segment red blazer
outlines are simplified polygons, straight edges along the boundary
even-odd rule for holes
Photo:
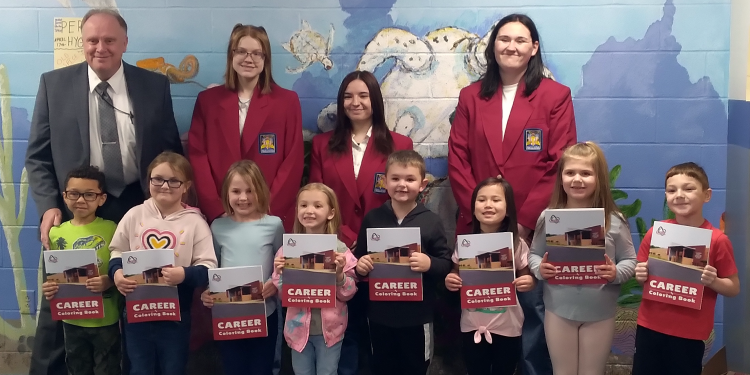
[[[576,143],[576,129],[570,88],[549,79],[543,79],[539,87],[528,97],[523,96],[524,82],[519,84],[503,138],[502,129],[502,95],[500,91],[488,101],[479,98],[481,82],[477,82],[461,90],[457,107],[449,138],[448,172],[453,193],[460,210],[456,230],[457,234],[470,233],[473,210],[470,206],[472,193],[478,183],[487,178],[501,174],[513,187],[518,219],[518,223],[533,230],[540,214],[548,206],[556,176],[558,161],[566,147]]]
[[[330,187],[336,193],[340,207],[342,223],[339,233],[339,239],[349,247],[356,239],[364,216],[368,211],[381,205],[390,198],[385,190],[385,170],[387,155],[383,155],[377,152],[372,144],[367,145],[358,176],[355,180],[351,142],[351,138],[348,139],[345,153],[339,157],[329,154],[328,143],[333,133],[332,131],[317,135],[313,139],[313,143],[310,168],[310,182],[320,182]],[[394,151],[413,149],[413,142],[409,137],[390,131],[394,144]],[[377,175],[382,175],[382,180],[378,184]]]
[[[272,84],[270,94],[261,94],[259,88],[255,89],[249,107],[242,136],[239,131],[239,106],[237,93],[220,86],[202,91],[197,97],[188,138],[188,156],[194,171],[199,207],[210,221],[224,213],[221,197],[222,181],[232,163],[245,159],[252,160],[258,164],[270,189],[270,213],[281,218],[287,231],[291,231],[294,220],[297,193],[300,186],[304,164],[304,153],[300,103],[296,93]]]

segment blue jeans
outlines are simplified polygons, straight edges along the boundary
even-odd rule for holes
[[[523,354],[520,362],[523,375],[553,375],[550,356],[548,351],[544,329],[544,319],[545,311],[543,297],[543,282],[538,282],[535,288],[528,292],[521,292],[517,293],[519,302],[524,314],[524,321],[522,329],[522,350]]]
[[[327,347],[323,336],[321,335],[309,336],[308,341],[302,352],[292,351],[292,364],[295,375],[336,375],[342,346],[342,340],[330,347]]]
[[[276,311],[267,317],[267,328],[268,336],[266,337],[232,340],[222,340],[217,342],[222,361],[224,372],[225,375],[271,375],[273,371],[274,355],[277,340],[276,335],[278,324],[278,317],[280,314],[278,306]]]
[[[191,318],[189,310],[180,312],[182,320],[178,322],[170,321],[163,321],[136,323],[125,323],[124,328],[127,338],[126,344],[131,366],[130,375],[154,375],[158,369],[160,375],[185,375],[188,358]]]

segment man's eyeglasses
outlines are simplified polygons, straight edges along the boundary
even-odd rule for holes
[[[183,181],[172,179],[167,180],[163,178],[159,177],[151,177],[150,180],[151,185],[155,186],[160,187],[166,182],[169,188],[178,188],[182,186],[183,182]]]
[[[241,56],[243,60],[247,58],[247,56],[251,56],[254,61],[260,61],[264,59],[265,55],[262,51],[255,50],[253,51],[248,51],[244,49],[234,49],[233,52],[235,57],[239,57]]]
[[[100,196],[105,193],[87,192],[82,193],[77,191],[65,191],[65,198],[72,201],[76,201],[82,196],[84,200],[89,202],[94,201]]]

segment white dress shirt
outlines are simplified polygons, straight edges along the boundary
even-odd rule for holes
[[[251,98],[246,100],[248,101],[243,101],[242,98],[238,97],[239,107],[239,132],[241,136],[244,129],[244,128],[249,106],[251,99]]]
[[[504,85],[502,88],[502,130],[503,138],[506,129],[509,116],[513,105],[517,90],[519,84],[515,84],[511,85]]]
[[[114,107],[121,153],[123,162],[124,182],[130,184],[140,180],[136,160],[136,144],[135,127],[131,118],[127,113],[131,113],[131,104],[124,75],[122,62],[120,67],[116,73],[107,81],[110,85],[107,91],[112,100]],[[99,100],[103,100],[95,90],[98,84],[102,82],[89,65],[88,69],[89,89],[89,127],[90,149],[90,164],[103,170],[107,167],[103,165],[102,147],[100,135],[98,106]]]
[[[358,178],[359,171],[361,166],[367,145],[368,142],[371,136],[372,127],[370,127],[367,132],[365,137],[363,141],[359,143],[356,142],[353,133],[352,136],[352,150],[355,179]]]

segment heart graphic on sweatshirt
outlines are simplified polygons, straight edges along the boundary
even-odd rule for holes
[[[172,249],[176,241],[176,236],[172,232],[166,231],[161,231],[152,228],[147,230],[143,233],[142,238],[144,248],[149,249]]]

